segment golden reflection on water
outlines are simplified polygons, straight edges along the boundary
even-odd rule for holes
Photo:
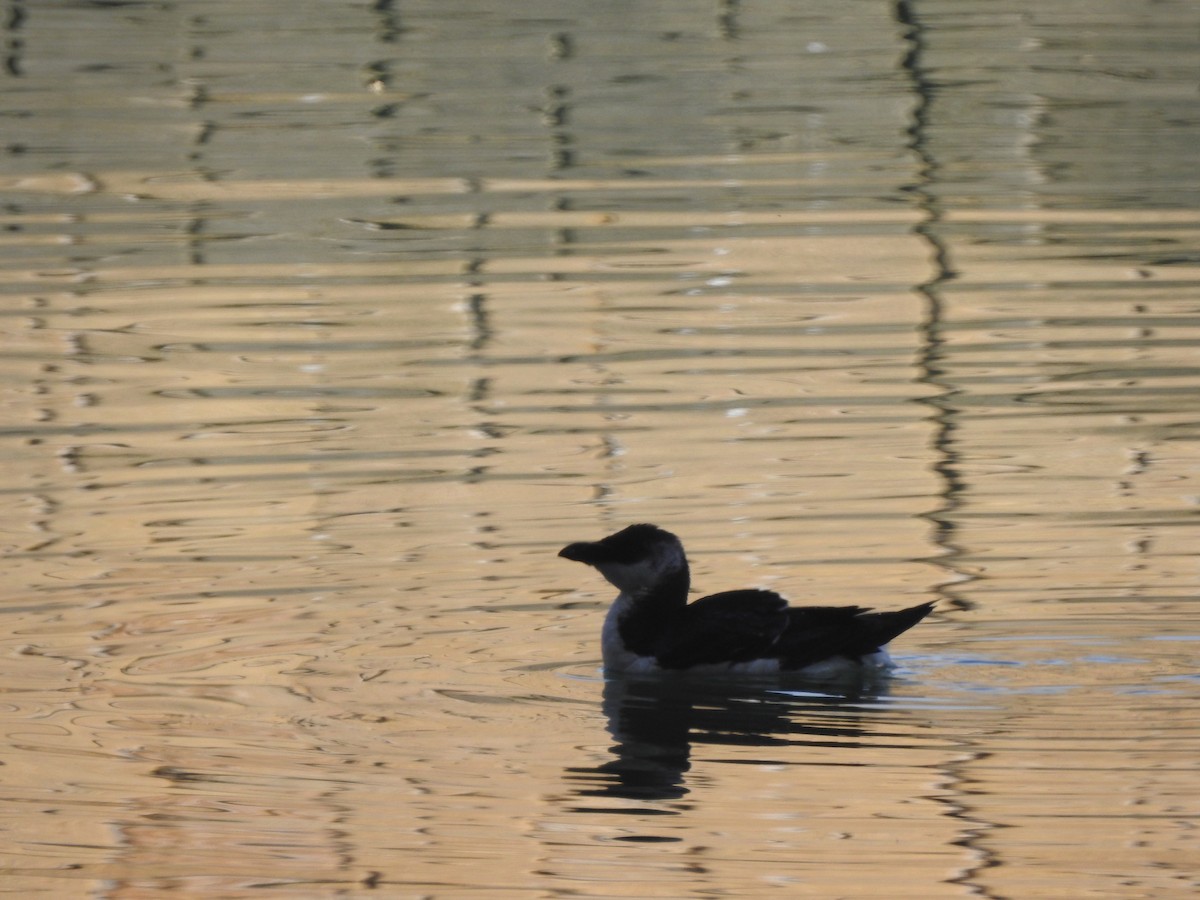
[[[414,5],[291,5],[285,27],[258,6],[213,2],[201,18],[179,5],[114,9],[16,4],[7,22],[6,230],[0,242],[6,576],[0,792],[8,889],[68,896],[319,896],[371,889],[401,897],[466,895],[922,897],[1192,896],[1197,799],[1195,617],[1197,213],[1189,46],[1182,7],[1160,3],[1153,21],[1122,6],[1084,31],[1052,4],[1024,14],[857,5],[804,18],[774,4],[720,4],[718,14],[660,5],[635,17],[571,3],[513,18]],[[702,591],[763,584],[802,602],[900,604],[938,598],[939,613],[897,642],[898,677],[863,689],[604,683],[595,640],[608,596],[553,556],[562,544],[647,519],[682,534]]]

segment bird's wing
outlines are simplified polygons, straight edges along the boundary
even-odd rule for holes
[[[773,655],[771,650],[788,625],[787,601],[773,592],[758,590],[737,590],[714,594],[703,598],[683,608],[655,648],[655,654],[662,668],[675,669],[712,663],[737,662]]]
[[[923,604],[908,609],[892,612],[875,612],[865,607],[792,607],[787,610],[789,625],[779,641],[779,649],[790,667],[799,667],[837,655],[854,658],[877,651],[896,636],[914,625],[932,609],[932,604]]]

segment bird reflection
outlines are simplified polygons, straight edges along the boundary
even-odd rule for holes
[[[870,711],[866,704],[886,694],[886,684],[856,684],[839,688],[753,683],[629,677],[605,681],[603,707],[615,745],[610,748],[613,758],[597,766],[573,768],[567,771],[579,797],[605,797],[638,800],[675,800],[688,794],[685,777],[690,768],[692,745],[733,745],[772,748],[830,743],[846,746],[846,740],[863,736],[863,719]],[[796,761],[792,755],[779,758],[760,762]]]

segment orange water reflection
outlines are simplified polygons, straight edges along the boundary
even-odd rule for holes
[[[1150,17],[1118,4],[1084,28],[1053,3],[1023,12],[904,3],[804,13],[777,3],[620,10],[567,2],[508,13],[422,4],[243,4],[217,0],[199,17],[185,5],[15,5],[7,29],[6,229],[2,241],[6,587],[3,674],[5,884],[13,891],[107,896],[320,896],[374,888],[401,897],[486,895],[915,897],[1192,896],[1196,753],[1195,594],[1197,209],[1190,9],[1166,2]],[[553,556],[562,544],[649,519],[685,538],[699,589],[768,585],[798,601],[898,605],[937,598],[939,613],[897,643],[898,678],[860,693],[779,686],[683,690],[601,680],[596,637],[607,596]]]

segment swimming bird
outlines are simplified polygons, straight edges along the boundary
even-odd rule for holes
[[[768,674],[792,672],[807,678],[836,679],[879,672],[893,666],[885,645],[916,624],[934,608],[930,602],[897,611],[875,612],[860,606],[792,606],[778,593],[757,589],[724,591],[687,603],[691,575],[679,537],[652,524],[634,524],[598,541],[570,543],[557,555],[595,567],[619,592],[607,614],[602,631],[602,659],[607,673],[702,672],[716,674]]]

